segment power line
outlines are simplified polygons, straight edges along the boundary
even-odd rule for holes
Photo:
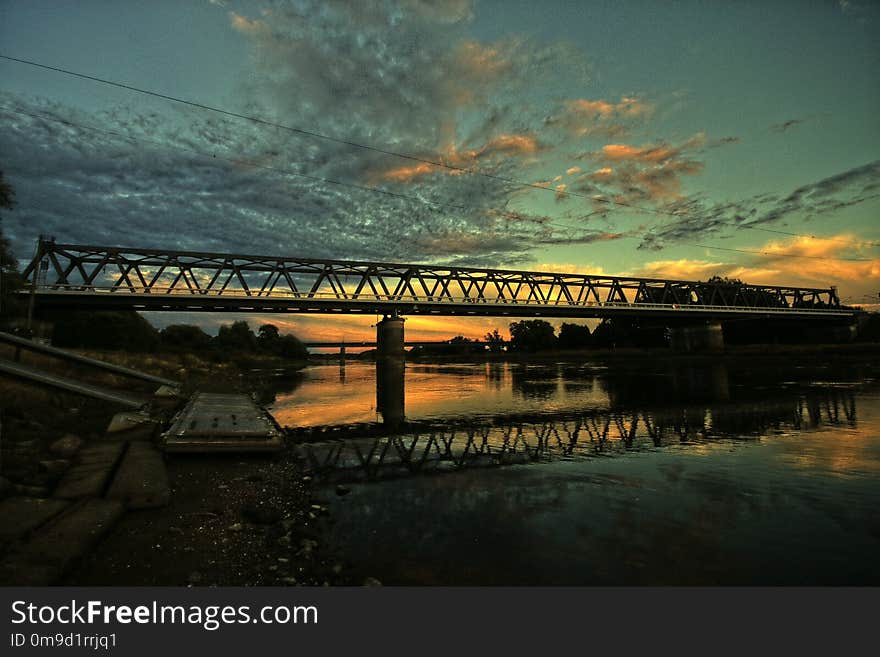
[[[158,98],[248,121],[258,124],[344,145],[464,173],[469,173],[513,185],[551,192],[557,195],[575,196],[594,201],[622,206],[657,214],[669,214],[660,210],[636,206],[621,202],[603,198],[598,198],[588,195],[517,180],[478,170],[472,167],[463,167],[348,140],[305,129],[278,123],[250,115],[243,114],[166,94],[140,88],[135,86],[36,62],[0,54],[0,58],[15,62],[56,72]]]
[[[713,246],[701,244],[683,242],[682,244],[708,249],[743,253],[773,257],[785,257],[829,260],[828,256],[819,256],[803,254],[799,254],[753,250]],[[859,258],[839,257],[835,259],[856,262],[872,262],[874,259],[866,258]]]
[[[462,167],[455,165],[335,137],[314,131],[278,123],[250,115],[243,114],[201,103],[70,70],[16,57],[0,54],[2,59],[51,71],[99,83],[209,111],[297,134],[426,164],[459,172],[477,175],[516,186],[552,192],[556,195],[580,197],[594,202],[624,207],[634,210],[678,218],[684,216],[676,212],[636,205],[600,196],[585,194],[517,180],[481,171],[473,167]],[[819,238],[814,235],[769,229],[751,225],[722,222],[732,227],[816,239],[828,239],[847,242],[839,238]],[[369,189],[391,196],[413,199],[417,198],[380,189],[325,179],[313,178],[333,184],[346,184],[354,188]],[[463,206],[427,202],[437,205],[444,205],[462,210]],[[871,246],[880,246],[880,242],[862,242]],[[559,224],[569,228],[582,229],[574,226]],[[583,218],[599,213],[594,211]],[[513,218],[513,212],[505,215]]]
[[[815,239],[834,241],[838,241],[844,243],[852,244],[852,240],[827,236],[829,237],[822,237],[811,234],[800,233],[759,227],[747,224],[739,224],[727,223],[738,228],[743,228],[777,234]],[[880,242],[864,240],[859,242],[860,244],[875,247],[880,247]],[[880,195],[874,195],[867,198],[874,198]]]

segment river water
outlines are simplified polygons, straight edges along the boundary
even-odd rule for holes
[[[300,454],[313,470],[320,496],[331,506],[328,537],[360,576],[374,576],[386,584],[548,584],[880,584],[880,366],[854,359],[831,362],[813,353],[795,358],[741,358],[718,362],[603,362],[429,364],[407,364],[405,370],[379,374],[371,362],[310,366],[276,392],[271,412],[301,440]]]

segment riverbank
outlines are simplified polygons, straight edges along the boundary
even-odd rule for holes
[[[101,542],[72,562],[58,583],[70,585],[319,585],[358,584],[347,579],[346,570],[320,538],[323,526],[331,521],[325,505],[311,494],[310,478],[303,473],[289,450],[276,455],[177,455],[164,459],[171,495],[167,506],[126,511]],[[14,497],[49,500],[68,467],[75,462],[78,447],[106,443],[119,439],[105,431],[119,409],[102,402],[5,379],[0,382],[2,393],[2,498]],[[275,377],[299,370],[304,364],[263,357],[216,363],[188,354],[136,354],[120,352],[80,351],[85,355],[181,381],[184,392],[175,403],[168,404],[156,423],[138,428],[137,440],[157,441],[163,426],[194,389],[220,391],[255,391],[265,379],[267,370]],[[22,353],[22,362],[94,384],[150,396],[155,386],[30,353]],[[59,441],[76,446],[62,459],[53,450]],[[4,557],[17,547],[11,543],[1,547]]]
[[[776,358],[806,356],[810,355],[847,358],[865,356],[880,356],[880,343],[872,342],[856,343],[808,344],[740,345],[726,345],[722,350],[701,352],[677,352],[667,348],[636,348],[624,347],[612,349],[557,349],[534,352],[488,352],[424,355],[407,353],[406,360],[419,363],[444,362],[543,362],[566,361],[674,361],[678,362],[701,361],[728,361],[746,358]]]

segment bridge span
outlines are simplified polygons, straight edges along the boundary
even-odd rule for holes
[[[352,261],[68,244],[40,239],[35,257],[24,270],[31,296],[43,307],[109,310],[243,312],[410,315],[455,315],[568,318],[647,317],[670,321],[718,321],[735,317],[830,320],[851,319],[858,311],[841,305],[835,288],[811,288],[781,285],[773,286],[534,271]]]

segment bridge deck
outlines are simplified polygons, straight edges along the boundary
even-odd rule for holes
[[[56,307],[87,308],[94,310],[131,309],[149,311],[301,313],[324,314],[386,314],[448,316],[500,316],[519,317],[600,318],[620,316],[651,316],[659,319],[692,318],[717,319],[741,317],[839,319],[853,317],[858,311],[842,308],[717,306],[627,302],[558,303],[511,300],[500,303],[483,300],[383,300],[317,296],[245,295],[174,292],[134,293],[121,290],[66,290],[40,289],[34,294],[41,305]]]

